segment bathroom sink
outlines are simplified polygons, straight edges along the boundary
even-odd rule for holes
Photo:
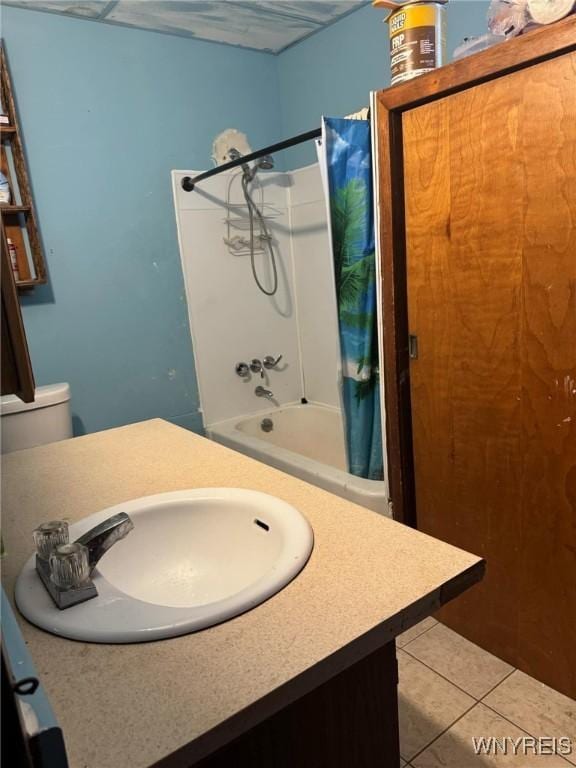
[[[120,512],[127,512],[134,524],[134,529],[104,555],[92,576],[99,596],[64,610],[57,609],[36,573],[34,556],[29,559],[18,578],[15,595],[18,608],[29,621],[50,632],[69,638],[91,642],[126,643],[156,640],[189,633],[217,624],[255,607],[285,587],[303,569],[313,548],[313,530],[300,512],[286,502],[265,493],[235,488],[210,488],[171,492],[140,498],[102,510],[70,526],[70,540],[76,539],[97,524]]]

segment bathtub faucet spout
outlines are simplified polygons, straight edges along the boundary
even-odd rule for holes
[[[264,397],[270,400],[272,400],[274,397],[273,393],[269,390],[260,385],[255,388],[255,395],[258,397]]]

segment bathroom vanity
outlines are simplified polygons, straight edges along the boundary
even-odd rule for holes
[[[399,765],[395,637],[483,578],[484,563],[480,558],[404,526],[204,438],[158,419],[7,455],[3,465],[3,585],[11,601],[16,578],[33,549],[32,530],[42,521],[64,518],[72,522],[110,506],[142,496],[191,488],[228,487],[267,492],[296,507],[307,519],[314,531],[314,549],[306,566],[289,585],[261,605],[233,619],[199,632],[156,642],[113,645],[71,641],[35,628],[15,611],[21,631],[62,730],[71,768],[221,768],[239,765],[281,768],[364,768]]]

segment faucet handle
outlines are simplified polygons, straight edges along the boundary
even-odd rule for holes
[[[43,523],[33,531],[33,536],[37,551],[37,553],[43,560],[48,561],[51,553],[57,546],[69,543],[69,534],[67,521],[58,520]]]
[[[242,378],[248,378],[250,371],[249,365],[244,362],[238,362],[235,366],[235,371],[238,376]]]
[[[275,359],[273,356],[269,355],[264,358],[263,364],[266,369],[271,369],[275,368],[282,358],[284,356],[281,354]]]
[[[80,587],[87,582],[90,573],[88,549],[83,545],[76,542],[61,545],[55,548],[50,555],[49,563],[51,578],[55,585],[61,589],[67,590]]]
[[[250,370],[254,373],[260,373],[261,378],[264,378],[264,374],[263,365],[262,361],[258,359],[252,359],[250,366]]]

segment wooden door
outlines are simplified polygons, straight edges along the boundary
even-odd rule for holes
[[[488,563],[484,581],[441,610],[441,620],[473,641],[554,688],[576,698],[576,53],[537,64],[405,112],[402,119],[404,159],[408,330],[418,338],[418,357],[409,362],[417,528],[484,557]]]

